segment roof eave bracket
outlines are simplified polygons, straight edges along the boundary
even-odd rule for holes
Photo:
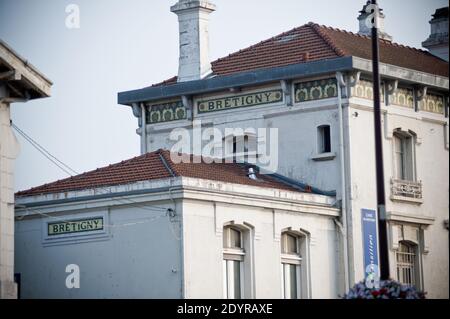
[[[293,107],[293,102],[292,93],[293,89],[292,80],[280,80],[281,86],[287,106],[291,107],[292,105]]]

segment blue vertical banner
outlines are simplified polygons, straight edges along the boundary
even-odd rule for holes
[[[361,210],[362,216],[363,244],[364,256],[364,270],[365,274],[366,286],[373,288],[377,288],[379,284],[379,267],[378,248],[377,225],[377,214],[375,210],[363,209]]]

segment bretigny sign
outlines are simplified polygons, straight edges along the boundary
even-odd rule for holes
[[[246,107],[256,106],[261,105],[282,102],[283,98],[282,90],[271,90],[260,92],[247,94],[221,98],[208,100],[203,100],[198,102],[198,113],[205,113],[237,108]]]
[[[104,225],[103,221],[103,217],[95,217],[97,218],[92,218],[79,220],[67,221],[48,223],[48,236],[60,235],[64,234],[85,232],[103,230]]]

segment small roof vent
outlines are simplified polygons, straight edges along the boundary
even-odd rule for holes
[[[284,43],[289,42],[297,38],[298,36],[298,34],[287,34],[289,35],[284,35],[280,37],[277,40],[276,38],[276,43]]]
[[[250,179],[254,180],[258,180],[256,176],[256,175],[255,171],[253,167],[251,167],[248,169],[248,173],[247,175]]]

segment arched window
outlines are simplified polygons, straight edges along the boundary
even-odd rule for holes
[[[282,297],[285,299],[299,299],[302,297],[302,293],[301,289],[302,285],[301,281],[302,275],[302,265],[301,244],[300,242],[302,238],[294,233],[288,232],[284,232],[281,237],[281,255],[282,277]]]
[[[224,282],[224,297],[228,299],[238,299],[243,298],[243,290],[244,260],[245,256],[244,243],[244,237],[241,229],[232,226],[224,227],[223,236],[223,260]]]
[[[417,245],[406,241],[400,241],[398,245],[398,250],[396,254],[397,280],[405,285],[412,286],[416,286],[418,283],[419,273],[418,275]]]

